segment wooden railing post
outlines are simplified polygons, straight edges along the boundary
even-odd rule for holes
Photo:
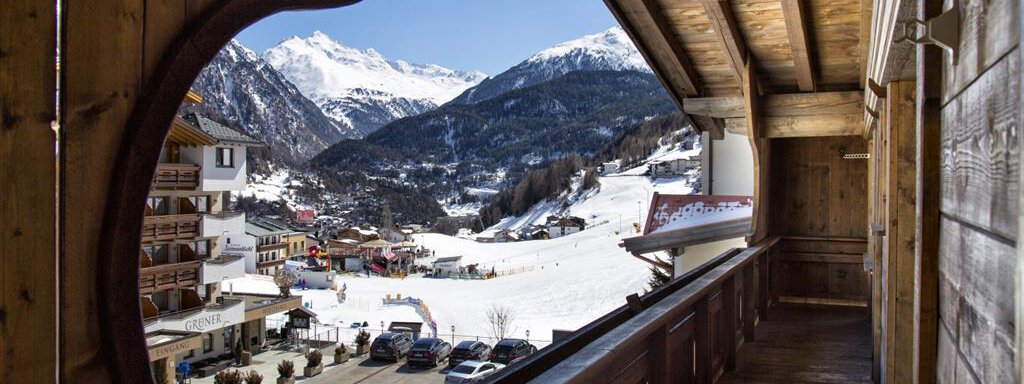
[[[754,312],[755,300],[754,273],[754,265],[751,263],[744,267],[742,272],[743,286],[742,316],[744,340],[751,343],[754,339],[755,316]]]
[[[769,266],[767,253],[763,253],[758,258],[758,280],[759,286],[757,291],[758,305],[758,313],[759,321],[763,322],[768,320],[769,284],[769,280],[768,276]]]
[[[671,381],[670,377],[672,361],[670,352],[674,347],[668,344],[671,342],[669,335],[669,324],[665,324],[656,331],[652,338],[652,349],[651,353],[653,366],[653,372],[650,378],[650,382],[656,384],[667,384]]]
[[[724,368],[726,372],[734,371],[736,367],[736,337],[737,327],[736,314],[737,302],[736,297],[737,295],[735,274],[726,279],[722,287],[722,305],[720,319],[721,341],[724,346]]]
[[[711,329],[709,319],[709,305],[708,298],[706,295],[697,302],[695,311],[696,317],[696,330],[695,334],[696,354],[696,372],[697,382],[703,384],[710,384],[713,382],[712,361],[713,350],[711,352],[710,337]]]

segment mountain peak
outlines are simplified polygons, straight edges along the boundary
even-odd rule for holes
[[[606,59],[610,67],[605,69],[650,71],[642,56],[621,27],[616,26],[598,33],[592,34],[558,44],[535,54],[525,61],[529,63],[533,63],[583,55],[594,57],[601,57]]]
[[[424,100],[436,104],[442,104],[485,78],[478,72],[466,72],[454,70],[431,64],[413,64],[400,60],[388,59],[373,48],[361,50],[343,45],[321,31],[316,31],[306,39],[297,38],[289,39],[265,52],[264,57],[268,63],[286,76],[304,95],[318,102],[343,96],[351,89],[363,89],[379,91],[412,100]]]

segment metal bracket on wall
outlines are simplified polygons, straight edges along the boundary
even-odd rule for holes
[[[954,0],[952,8],[935,17],[925,21],[913,19],[904,24],[904,35],[894,41],[898,43],[906,40],[919,45],[932,44],[941,47],[951,55],[953,65],[958,65],[959,37],[960,30],[959,21],[960,14],[958,2]]]

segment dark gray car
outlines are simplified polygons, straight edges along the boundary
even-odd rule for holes
[[[440,339],[434,338],[421,338],[414,343],[408,354],[407,361],[410,366],[419,365],[437,366],[442,361],[448,358],[452,350],[451,344]]]
[[[453,350],[449,358],[448,364],[450,367],[454,367],[465,361],[472,360],[481,361],[485,361],[488,359],[491,352],[491,348],[488,344],[478,341],[473,341],[469,340],[460,342]]]
[[[406,355],[413,345],[413,341],[409,335],[405,333],[392,333],[388,332],[380,335],[374,340],[370,347],[370,354],[371,360],[388,360],[399,361],[402,357]]]
[[[503,364],[507,364],[516,359],[527,356],[536,352],[537,348],[526,341],[521,339],[501,339],[494,347],[490,355],[490,361]]]

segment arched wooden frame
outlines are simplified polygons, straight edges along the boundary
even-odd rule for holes
[[[230,39],[246,27],[268,16],[282,11],[322,9],[351,5],[361,0],[231,0],[209,5],[201,16],[191,21],[165,52],[154,75],[144,87],[130,116],[118,153],[110,184],[99,247],[99,263],[96,276],[103,346],[108,371],[113,382],[136,383],[152,380],[142,323],[138,289],[139,261],[137,257],[124,258],[124,255],[137,255],[140,246],[143,212],[160,151],[174,116],[188,90],[199,73]]]

